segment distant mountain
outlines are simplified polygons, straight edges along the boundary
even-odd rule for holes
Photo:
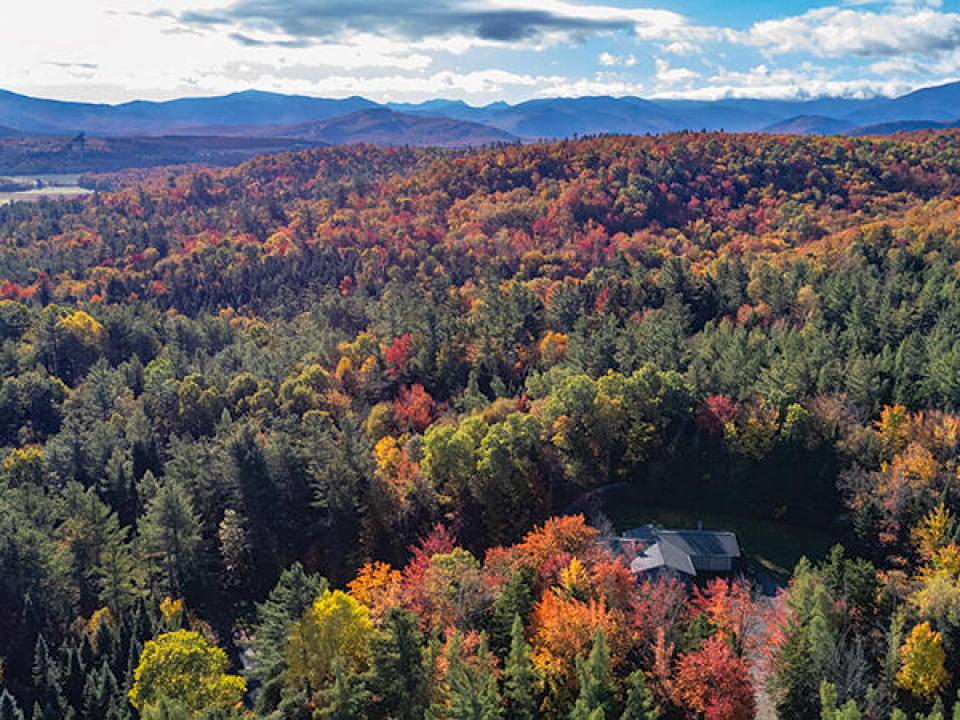
[[[896,121],[858,127],[851,130],[846,134],[853,136],[884,135],[889,135],[900,132],[911,132],[924,130],[947,129],[960,127],[960,120],[952,122],[943,123],[930,121]]]
[[[137,101],[116,105],[56,101],[0,91],[0,137],[9,137],[12,131],[30,135],[109,137],[211,136],[216,137],[281,137],[292,132],[296,138],[309,141],[458,146],[517,140],[551,139],[594,134],[654,134],[683,130],[725,130],[731,132],[772,132],[798,134],[862,133],[860,128],[869,127],[872,134],[953,122],[960,118],[960,82],[913,92],[898,98],[789,100],[727,99],[712,101],[615,97],[543,98],[513,105],[502,102],[477,107],[458,100],[436,99],[421,103],[392,103],[384,106],[361,97],[330,99],[249,90],[219,97],[186,98],[160,102]]]
[[[653,102],[633,97],[616,98],[608,97],[583,97],[534,100],[511,106],[492,106],[475,110],[472,119],[501,129],[523,138],[558,138],[576,135],[611,134],[636,134],[659,133],[680,129],[683,123]]]
[[[441,117],[415,115],[397,112],[386,108],[374,108],[327,120],[300,124],[269,131],[271,136],[284,138],[340,144],[367,143],[381,145],[406,145],[452,147],[466,147],[517,141],[517,137],[498,129],[477,123]]]
[[[168,129],[189,128],[197,129],[207,126],[227,127],[234,126],[287,125],[336,117],[367,109],[379,107],[376,103],[357,96],[339,100],[287,95],[250,90],[221,97],[180,99],[164,102],[137,101],[117,106],[118,114],[127,123],[143,122],[158,125]]]
[[[0,138],[8,138],[15,137],[21,135],[18,131],[4,126],[0,126]]]
[[[851,122],[830,117],[815,115],[801,115],[774,124],[764,129],[764,133],[775,134],[806,135],[839,135],[851,130],[855,126]]]
[[[886,101],[871,109],[868,118],[846,116],[860,125],[897,121],[916,121],[921,120],[941,122],[950,122],[960,118],[960,82],[917,90],[895,99]]]
[[[136,101],[115,106],[79,103],[33,98],[0,90],[0,124],[28,134],[69,134],[83,132],[93,135],[162,135],[187,131],[193,134],[221,134],[231,126],[245,127],[265,125],[284,125],[344,115],[379,105],[363,98],[350,98],[339,100],[285,95],[255,91],[242,92],[220,97],[179,99],[165,102]]]

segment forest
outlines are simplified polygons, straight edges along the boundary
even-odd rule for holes
[[[686,132],[653,137],[594,137],[457,151],[344,145],[259,157],[232,169],[166,168],[86,177],[89,197],[0,206],[0,720],[532,720],[809,720],[942,720],[960,715],[960,131],[932,131],[881,138],[814,138]],[[599,541],[610,529],[604,517],[567,512],[584,494],[621,484],[651,506],[714,511],[815,529],[836,542],[827,556],[801,560],[777,597],[763,597],[749,575],[686,586],[673,578],[638,578]]]

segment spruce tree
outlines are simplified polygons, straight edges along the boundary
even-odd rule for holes
[[[500,591],[494,603],[491,624],[491,646],[500,657],[504,657],[510,650],[514,618],[519,615],[522,622],[526,623],[533,609],[535,577],[532,569],[524,567],[509,578]]]
[[[327,587],[326,580],[317,575],[308,574],[298,562],[280,574],[276,585],[265,602],[257,606],[257,622],[254,627],[251,647],[257,660],[249,674],[250,682],[260,684],[262,689],[256,700],[257,711],[265,715],[277,709],[282,700],[286,662],[285,647],[293,624],[299,620],[305,611]]]
[[[387,615],[383,631],[372,643],[371,666],[369,686],[375,695],[374,708],[375,717],[388,717],[397,720],[414,720],[421,717],[427,703],[424,661],[424,639],[415,616],[407,611],[395,609]]]
[[[469,666],[462,659],[459,637],[456,637],[451,645],[448,663],[448,700],[446,716],[449,720],[501,720],[504,715],[498,691],[496,678],[491,667],[492,657],[486,644],[486,639],[482,640],[475,663]]]
[[[627,692],[624,710],[621,716],[621,720],[658,720],[661,714],[652,693],[647,684],[643,671],[636,670],[627,679]]]
[[[146,555],[150,560],[153,579],[160,592],[178,598],[190,583],[199,564],[199,556],[201,545],[201,524],[189,494],[179,482],[167,481],[159,486],[155,495],[149,500],[144,514],[139,523],[140,540]]]
[[[66,712],[67,703],[61,687],[59,675],[55,666],[50,657],[47,643],[42,635],[38,635],[34,653],[34,660],[32,670],[32,675],[34,690],[34,717],[39,710],[41,720],[60,720]]]
[[[369,702],[370,696],[359,675],[347,671],[341,658],[334,658],[332,667],[334,679],[333,684],[319,694],[318,708],[314,716],[320,720],[357,720],[364,717],[364,711]]]
[[[537,716],[537,706],[535,694],[535,685],[537,674],[531,659],[531,649],[524,636],[524,626],[520,614],[515,614],[512,628],[510,648],[504,673],[504,698],[506,702],[506,720],[534,720]]]
[[[0,720],[25,720],[24,714],[11,694],[7,690],[3,690],[0,694]]]
[[[610,654],[603,631],[597,630],[593,645],[586,661],[581,658],[577,658],[577,670],[580,686],[580,692],[571,714],[571,720],[592,720],[596,717],[604,718],[611,716],[614,693],[614,688],[610,670]]]
[[[81,662],[81,656],[79,648],[72,647],[67,650],[65,669],[62,681],[64,694],[68,705],[77,710],[82,707],[83,692],[85,680],[85,672]]]

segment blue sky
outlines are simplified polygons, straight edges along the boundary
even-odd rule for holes
[[[250,88],[333,97],[363,95],[379,101],[416,101],[439,97],[461,99],[476,104],[553,96],[610,95],[705,98],[740,97],[785,98],[896,95],[918,87],[960,80],[960,0],[837,0],[833,2],[732,0],[351,0],[61,0],[31,0],[5,8],[0,33],[0,88],[41,96],[104,102],[218,94]]]

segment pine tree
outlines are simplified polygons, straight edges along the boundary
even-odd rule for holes
[[[524,636],[524,625],[518,613],[514,618],[511,635],[510,649],[504,673],[505,680],[504,687],[507,720],[534,720],[537,716],[537,706],[534,687],[537,676],[531,657],[531,649]]]
[[[338,657],[334,659],[332,668],[334,679],[333,684],[319,694],[318,708],[314,716],[320,720],[355,720],[364,717],[364,711],[370,699],[370,694],[365,687],[360,676],[355,673],[348,672],[342,659]]]
[[[65,669],[62,684],[65,697],[69,707],[76,709],[82,706],[83,691],[85,679],[85,673],[83,668],[79,649],[70,647],[67,651]]]
[[[303,616],[304,612],[327,588],[327,581],[318,576],[306,573],[300,563],[296,563],[281,574],[276,585],[265,602],[257,606],[257,621],[253,633],[252,649],[257,661],[249,673],[249,679],[260,683],[262,690],[258,695],[256,703],[258,712],[265,715],[277,708],[281,702],[284,683],[284,674],[287,664],[285,653],[287,641],[293,625]]]
[[[604,718],[611,715],[614,690],[610,669],[610,655],[604,633],[598,630],[593,645],[586,661],[578,657],[577,668],[580,685],[580,692],[571,714],[571,720],[591,720],[596,717]]]
[[[201,536],[199,519],[194,511],[192,501],[186,490],[178,482],[165,482],[160,485],[155,495],[149,501],[139,525],[140,539],[160,592],[176,597],[181,595],[198,564]]]
[[[25,720],[24,714],[13,697],[7,690],[3,690],[0,694],[0,720]]]
[[[511,645],[512,633],[515,617],[519,615],[522,623],[526,623],[533,609],[535,577],[532,569],[524,567],[517,572],[513,573],[500,591],[494,603],[491,625],[491,647],[501,658],[509,652]]]
[[[59,720],[65,715],[67,704],[61,686],[58,672],[51,660],[47,644],[42,634],[37,637],[32,670],[35,703],[33,715],[37,717],[38,711],[40,720]]]
[[[427,703],[424,661],[424,639],[415,616],[407,611],[394,609],[388,614],[381,634],[372,642],[371,671],[369,685],[376,697],[374,704],[377,717],[389,717],[398,720],[413,720],[421,717]]]
[[[96,582],[100,604],[110,609],[116,618],[122,617],[136,597],[137,565],[128,539],[129,529],[118,525],[116,515],[110,515],[110,524],[104,533],[104,542],[99,554],[99,558],[92,572]]]
[[[620,720],[658,720],[661,714],[656,704],[652,693],[647,684],[643,672],[638,670],[632,673],[627,679],[627,692],[624,710]]]
[[[101,681],[100,674],[97,668],[92,668],[88,674],[84,685],[81,709],[81,716],[86,720],[93,720],[100,717],[101,713],[101,709],[99,705],[99,690]]]
[[[491,655],[484,639],[482,640],[475,663],[468,667],[462,658],[459,637],[455,637],[450,649],[450,656],[448,660],[448,701],[446,717],[450,720],[502,720],[503,710],[498,692],[496,678],[491,667]]]

